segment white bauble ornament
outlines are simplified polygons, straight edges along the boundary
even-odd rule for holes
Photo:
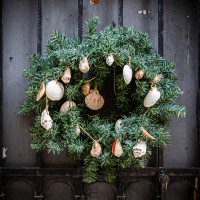
[[[147,147],[146,142],[142,141],[139,141],[133,148],[133,153],[135,158],[141,157],[146,154],[146,151]]]
[[[133,73],[132,69],[129,65],[125,65],[123,69],[123,76],[124,80],[127,85],[131,82]]]
[[[70,83],[71,77],[71,71],[69,67],[67,67],[64,72],[63,77],[62,75],[61,80],[65,83]]]
[[[64,103],[62,105],[60,109],[60,112],[63,113],[67,113],[71,108],[76,106],[76,103],[73,101],[69,100]]]
[[[143,103],[145,107],[150,107],[154,105],[160,98],[160,93],[157,89],[156,87],[152,87],[151,89],[146,96],[144,100],[144,103]]]
[[[48,82],[46,86],[46,94],[49,99],[54,101],[58,101],[59,100],[63,97],[64,93],[64,89],[63,85],[59,82],[55,80],[51,80],[53,81]]]
[[[90,152],[91,156],[96,157],[97,157],[101,154],[102,150],[101,145],[97,142],[99,141],[94,141],[92,148]]]
[[[47,130],[49,130],[52,126],[53,121],[50,116],[49,113],[50,112],[46,109],[44,109],[41,115],[41,125]]]
[[[119,140],[117,139],[115,139],[112,145],[112,152],[116,157],[120,157],[123,153],[123,149],[121,144]]]
[[[117,131],[121,128],[123,120],[122,122],[122,119],[118,119],[115,124],[115,131]]]
[[[85,103],[89,109],[90,108],[92,110],[97,110],[101,108],[104,104],[104,98],[100,95],[98,90],[97,89],[93,89],[95,90],[92,90],[90,94],[88,94],[85,98]]]
[[[89,65],[87,58],[88,57],[82,57],[84,58],[80,61],[79,66],[80,71],[84,73],[88,72],[90,68]]]
[[[106,59],[106,64],[110,66],[113,64],[114,60],[114,58],[112,54],[110,54]]]

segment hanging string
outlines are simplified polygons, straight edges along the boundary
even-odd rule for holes
[[[48,111],[49,106],[48,103],[48,97],[46,95],[46,110]]]

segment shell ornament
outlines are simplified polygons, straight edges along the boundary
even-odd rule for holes
[[[106,59],[106,63],[109,67],[110,66],[113,64],[114,60],[114,58],[112,54],[110,54]]]
[[[61,80],[65,83],[70,83],[71,77],[71,71],[69,67],[67,67],[64,72],[63,77],[62,75]]]
[[[49,111],[45,108],[42,113],[41,116],[41,126],[45,128],[47,130],[49,130],[52,126],[53,121],[50,116],[49,113]]]
[[[146,151],[147,147],[146,142],[142,141],[139,141],[133,148],[133,153],[135,158],[141,157],[145,155],[146,153]]]
[[[43,81],[38,92],[36,99],[36,101],[38,101],[42,98],[45,93],[45,89],[46,91],[45,86],[45,85],[44,81]]]
[[[90,85],[91,84],[87,83],[83,85],[82,88],[82,92],[86,97],[90,92]]]
[[[125,65],[123,69],[123,76],[124,80],[127,85],[130,84],[130,83],[132,79],[133,73],[132,69],[129,65]]]
[[[84,58],[80,61],[79,66],[80,71],[84,73],[88,72],[90,68],[89,65],[87,58],[88,57],[82,57]]]
[[[94,141],[92,148],[90,152],[91,156],[96,157],[97,157],[101,154],[102,150],[101,146],[98,141]]]
[[[121,144],[119,140],[117,139],[115,139],[112,145],[112,153],[117,157],[121,157],[121,156],[123,153],[123,149]]]
[[[98,110],[102,108],[104,104],[104,98],[100,95],[98,90],[97,89],[93,89],[95,90],[91,90],[93,91],[85,97],[85,103],[89,109],[90,108],[92,110]]]
[[[122,119],[118,119],[115,124],[115,131],[118,131],[121,127],[123,122]]]
[[[79,136],[81,132],[80,126],[77,124],[76,126],[75,133],[78,137]]]
[[[135,76],[136,80],[138,80],[142,78],[143,78],[144,74],[144,71],[142,70],[140,70],[136,72]]]
[[[59,82],[55,80],[51,80],[53,81],[48,82],[46,86],[46,94],[49,99],[53,101],[57,101],[61,99],[63,97],[64,93],[64,88],[62,84],[62,83]]]
[[[145,107],[150,107],[157,103],[157,102],[160,98],[160,94],[161,95],[159,91],[158,91],[156,87],[152,87],[151,89],[146,96],[144,100],[144,103],[143,103]]]
[[[76,103],[73,101],[69,100],[64,103],[62,105],[60,109],[60,112],[63,113],[67,113],[71,108],[76,106]]]

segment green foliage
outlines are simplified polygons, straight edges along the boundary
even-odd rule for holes
[[[174,72],[175,64],[152,52],[152,46],[147,34],[139,31],[131,27],[113,27],[109,26],[98,32],[96,28],[99,23],[99,18],[95,17],[86,22],[83,40],[81,43],[78,38],[71,39],[67,38],[57,30],[53,32],[47,44],[47,52],[42,55],[33,54],[30,58],[30,66],[24,70],[24,76],[26,80],[30,81],[31,85],[26,91],[26,98],[20,109],[19,113],[23,115],[35,115],[34,125],[30,129],[30,135],[32,139],[32,143],[31,147],[36,151],[40,151],[46,149],[50,152],[59,153],[66,149],[70,155],[75,159],[84,161],[83,173],[84,181],[89,183],[94,182],[97,178],[97,174],[101,169],[105,176],[105,180],[112,181],[116,176],[116,170],[133,166],[138,167],[144,167],[151,152],[152,147],[164,147],[169,143],[170,137],[168,130],[169,122],[172,116],[185,117],[185,107],[176,104],[175,100],[181,91],[177,85],[177,78]],[[53,121],[53,125],[51,129],[47,131],[40,125],[40,116],[45,107],[45,96],[38,102],[36,102],[36,97],[42,81],[47,83],[55,78],[62,82],[60,78],[65,70],[66,66],[70,66],[72,73],[71,83],[67,84],[63,84],[65,88],[64,98],[59,101],[49,101],[49,111]],[[87,81],[85,77],[90,80],[91,88],[97,87],[101,95],[105,97],[105,108],[95,112],[88,109],[85,105],[84,100],[85,96],[81,93],[81,88]],[[158,89],[161,93],[161,99],[153,106],[146,109],[143,105],[143,101],[151,86],[152,81],[157,74],[163,74],[163,79],[156,84]],[[134,74],[141,69],[145,72],[144,77],[139,80],[133,79],[129,85],[126,85],[123,79],[123,66],[128,63],[129,56],[131,58],[130,63]],[[94,159],[90,154],[93,142],[83,130],[80,137],[76,135],[77,124],[82,127],[96,140],[102,137],[100,143],[102,147],[102,152],[100,156]],[[147,142],[147,151],[146,155],[139,158],[134,158],[132,150],[139,139]],[[111,151],[113,141],[116,137],[119,139],[122,145],[124,153],[120,158],[114,156]],[[61,105],[68,99],[75,101],[77,106],[72,108],[68,113],[64,114],[59,112]],[[79,69],[79,62],[85,56],[88,58],[90,69],[88,74],[83,76]],[[145,128],[156,140],[151,140],[146,138],[142,135],[141,126]],[[105,62],[106,58],[109,54],[113,55],[115,60],[112,66],[108,66]],[[120,118],[124,119],[121,129],[115,130],[115,121]],[[105,89],[109,88],[110,92],[107,95]]]

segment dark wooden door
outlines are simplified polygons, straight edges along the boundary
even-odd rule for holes
[[[7,157],[1,159],[1,182],[0,195],[2,199],[15,200],[43,199],[47,200],[78,199],[112,200],[117,199],[137,200],[152,199],[182,200],[197,199],[196,190],[199,190],[200,180],[199,160],[200,139],[198,125],[198,115],[199,105],[198,98],[199,92],[198,69],[199,65],[198,56],[198,2],[194,0],[101,0],[100,4],[93,6],[89,5],[89,0],[1,0],[2,8],[1,27],[2,37],[1,60],[2,64],[0,84],[1,90],[1,149],[7,148]],[[94,15],[100,16],[101,22],[100,28],[110,24],[132,26],[149,34],[155,50],[177,63],[177,72],[179,79],[179,86],[184,91],[177,101],[186,106],[187,112],[186,118],[172,120],[170,130],[172,136],[170,146],[163,150],[155,149],[153,157],[149,162],[147,168],[139,170],[132,169],[121,173],[115,181],[111,183],[104,182],[103,178],[100,176],[98,181],[89,185],[81,182],[80,164],[68,158],[66,151],[60,155],[52,155],[44,151],[40,154],[36,154],[31,150],[28,129],[32,122],[30,118],[18,116],[19,106],[25,97],[24,91],[28,84],[22,77],[22,71],[28,64],[27,58],[33,53],[45,51],[45,45],[53,30],[58,29],[69,37],[76,35],[81,36],[83,23]],[[166,174],[170,179],[167,190],[161,186]]]

